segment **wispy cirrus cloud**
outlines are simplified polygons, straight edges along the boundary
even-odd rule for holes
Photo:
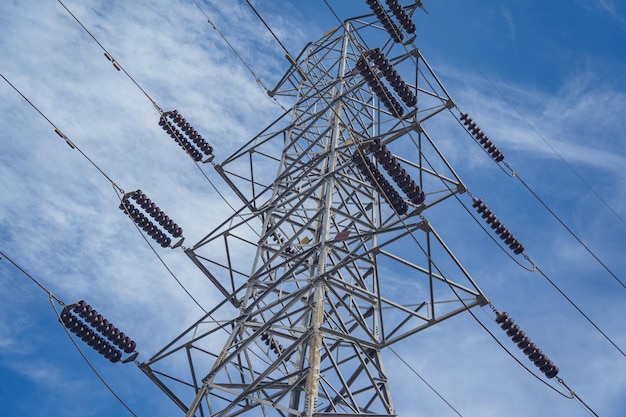
[[[0,236],[18,260],[67,303],[84,298],[137,341],[143,361],[197,319],[202,312],[169,275],[122,212],[111,184],[75,151],[71,150],[24,101],[5,85],[0,85],[2,120],[0,166]],[[56,3],[41,1],[29,8],[18,2],[3,3],[0,29],[1,71],[19,86],[54,122],[126,191],[141,188],[185,229],[186,245],[193,245],[232,213],[179,147],[157,126],[158,114],[139,90],[104,58],[100,49]],[[151,96],[166,110],[178,108],[215,147],[218,161],[256,134],[282,111],[265,96],[252,76],[190,1],[91,4],[67,0],[67,4]],[[534,275],[523,271],[490,244],[486,246],[462,216],[441,217],[436,226],[446,228],[444,237],[498,307],[507,308],[563,369],[563,374],[606,415],[618,416],[624,381],[606,375],[621,368],[605,345]],[[572,415],[580,409],[574,403],[564,403],[515,364],[469,317],[460,316],[409,340],[397,350],[465,414],[500,415]],[[598,83],[592,72],[573,74],[549,91],[521,84],[503,76],[496,84],[559,152],[613,186],[615,178],[622,178],[624,156],[619,138],[623,130],[624,93],[607,81]],[[490,189],[477,182],[493,173],[482,169],[492,162],[468,141],[459,140],[459,126],[445,126],[448,140],[440,145],[456,167],[461,165],[473,190],[493,196],[489,201],[511,210],[498,213],[514,231],[528,238],[529,253],[543,261],[554,258],[555,269],[546,268],[614,335],[623,335],[620,304],[590,298],[591,290],[578,288],[591,281],[603,289],[603,273],[584,264],[583,254],[548,227],[530,203],[521,202],[500,183]],[[29,317],[48,317],[47,323],[19,332],[1,325],[0,354],[11,359],[19,348],[24,355],[25,377],[44,394],[52,383],[61,386],[65,378],[80,375],[92,383],[68,385],[79,395],[101,388],[66,339],[51,313],[26,309],[40,300],[23,296],[39,290],[25,286],[12,287],[0,309],[3,324],[17,311],[25,318],[11,324],[19,326]],[[523,171],[537,166],[541,185],[553,179],[540,169],[554,166],[557,157],[483,80],[471,79],[465,69],[444,71],[445,83],[463,110],[468,111]],[[243,2],[210,2],[204,9],[270,88],[285,68],[284,52]],[[387,366],[398,411],[407,416],[450,411],[401,364],[391,357]],[[170,401],[133,366],[110,368],[94,352],[87,352],[125,398],[132,399],[141,411],[160,413]],[[266,5],[280,16],[265,16],[293,53],[320,33],[289,4]],[[220,299],[206,279],[181,251],[156,250],[193,296],[207,309]],[[615,248],[611,261],[620,260],[618,231],[607,232],[608,222],[577,201],[583,231],[594,229],[591,237]],[[117,404],[103,388],[94,415],[110,415]],[[67,415],[67,404],[73,398],[49,396],[50,415]],[[240,204],[208,164],[204,172],[237,208]],[[394,273],[391,291],[420,292],[418,285],[403,285],[404,275]],[[61,352],[51,351],[36,342],[56,335],[63,339]],[[503,12],[510,31],[503,36],[518,35],[516,15]],[[615,3],[601,2],[606,12],[620,13]],[[499,332],[487,312],[478,314]],[[54,365],[45,366],[40,359],[43,351]],[[562,205],[558,207],[570,213],[572,205]],[[569,192],[571,184],[557,186]]]
[[[612,0],[600,0],[594,1],[584,0],[580,0],[579,3],[583,5],[583,7],[601,12],[607,15],[613,20],[619,24],[622,29],[626,29],[626,11],[623,4],[618,1]]]

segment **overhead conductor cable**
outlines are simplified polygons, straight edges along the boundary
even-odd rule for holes
[[[25,99],[30,106],[34,109],[54,128],[56,133],[64,139],[66,143],[71,144],[71,148],[75,149],[97,169],[112,185],[119,198],[119,193],[124,194],[124,192],[102,169],[77,146],[67,138],[64,134],[60,134],[60,129],[44,114],[19,90],[0,73],[0,76],[21,96]],[[161,257],[148,241],[146,241],[155,255],[168,272],[175,280],[178,284],[202,311],[207,312],[202,306],[185,287],[179,279],[167,265]],[[143,227],[139,225],[133,215],[124,209],[123,209],[136,224],[137,228],[141,228],[143,230]],[[150,237],[158,241],[158,235],[156,239],[153,235],[148,234],[148,230],[144,230]],[[179,245],[178,244],[171,247],[173,248]],[[182,236],[182,228],[180,233]],[[124,199],[121,199],[122,204]]]
[[[471,64],[476,70],[518,115],[537,135],[552,151],[570,171],[572,171],[584,185],[622,224],[626,225],[626,221],[615,210],[589,183],[549,142],[527,118],[522,113],[504,94],[478,66],[470,56],[466,54],[445,29],[436,21],[439,28],[453,45]],[[584,242],[574,232],[539,196],[512,168],[505,163],[506,167],[512,170],[510,176],[514,177],[519,180],[522,184],[566,230],[610,275],[617,282],[626,290],[626,285]]]
[[[57,0],[70,15],[98,45],[104,52],[105,57],[114,67],[118,71],[123,72],[148,99],[159,113],[161,117],[159,123],[164,129],[186,152],[195,162],[202,160],[198,155],[204,154],[208,157],[202,162],[208,162],[212,161],[212,154],[213,148],[190,126],[186,120],[182,119],[187,128],[183,129],[181,125],[179,130],[171,123],[167,121],[167,117],[171,117],[178,116],[180,121],[180,116],[176,110],[169,112],[164,112],[156,102],[139,84],[85,26],[69,9],[61,0]]]
[[[249,0],[245,0],[248,5],[259,19],[282,48],[286,54],[285,56],[288,61],[293,65],[304,80],[306,80],[307,76],[303,69],[299,66],[297,62],[292,56],[286,47],[256,9]]]
[[[42,283],[30,274],[12,259],[0,250],[0,260],[5,258],[25,276],[35,283],[40,289],[48,294],[51,305],[60,322],[64,324],[61,317],[56,308],[54,301],[55,301],[62,306],[67,307],[65,303],[60,299],[53,295],[51,291],[45,287]],[[72,343],[86,363],[96,376],[125,409],[133,416],[138,417],[133,411],[107,382],[81,350],[77,343],[71,336],[68,330],[68,326],[64,325],[66,332]],[[114,347],[109,351],[108,346],[101,354],[110,360],[118,355],[117,353],[113,353]],[[95,346],[94,341],[98,339],[89,337],[88,341],[92,341],[92,347]],[[129,361],[134,359],[137,356],[134,354],[129,357]],[[134,351],[136,345],[132,341],[132,350]],[[100,347],[104,346],[103,342],[99,340]],[[130,345],[126,348],[130,350]],[[113,360],[112,362],[117,362],[117,360]],[[81,337],[85,337],[84,333]]]
[[[611,276],[615,280],[625,289],[626,285],[598,256],[546,203],[505,161],[504,166],[511,170],[510,176],[515,177],[531,194],[559,223]],[[477,125],[467,113],[461,112],[460,117],[461,122],[465,125],[466,129],[473,137],[485,150],[492,158],[497,163],[503,162],[505,157],[501,150],[496,147],[482,130]]]

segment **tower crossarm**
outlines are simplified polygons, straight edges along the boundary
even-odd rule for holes
[[[278,99],[291,101],[292,108],[214,167],[240,200],[243,206],[185,252],[216,289],[219,300],[211,310],[148,361],[141,368],[189,416],[232,417],[242,415],[281,417],[396,416],[383,359],[385,348],[488,301],[426,215],[467,190],[430,133],[432,120],[446,114],[455,104],[419,50],[394,41],[398,34],[390,34],[376,15],[353,18],[306,46],[270,94]],[[401,11],[410,17],[418,7],[417,2]],[[367,45],[387,32],[378,49]]]

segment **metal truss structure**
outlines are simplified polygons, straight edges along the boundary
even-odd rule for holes
[[[427,131],[424,123],[455,105],[418,49],[410,42],[396,43],[391,38],[379,48],[416,97],[415,105],[389,109],[381,104],[386,99],[372,83],[388,83],[372,58],[371,39],[380,39],[385,32],[373,15],[351,19],[305,47],[271,94],[295,102],[291,109],[215,168],[243,202],[241,209],[185,252],[224,297],[220,303],[140,367],[188,416],[394,416],[395,412],[383,359],[385,348],[475,306],[489,302],[425,216],[430,209],[466,189]],[[362,76],[365,62],[375,79]],[[418,6],[403,8],[411,16]]]

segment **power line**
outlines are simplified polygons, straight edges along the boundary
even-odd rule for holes
[[[24,275],[32,281],[43,291],[48,294],[49,298],[56,300],[59,304],[64,305],[64,303],[60,299],[53,295],[53,293],[47,288],[38,280],[30,274],[23,268],[14,261],[7,255],[4,252],[0,251],[0,261],[4,257],[16,268]]]
[[[263,90],[267,98],[271,100],[281,107],[284,111],[288,110],[274,97],[268,96],[270,91],[253,69],[246,61],[240,53],[228,39],[225,35],[216,25],[210,18],[204,10],[196,0],[192,0],[196,6],[204,16],[209,24],[213,27],[224,41],[237,57],[243,64],[252,75],[257,83]]]
[[[152,103],[154,107],[159,113],[162,117],[164,113],[162,109],[156,102],[139,84],[123,67],[119,62],[112,57],[112,56],[103,45],[87,28],[65,5],[61,0],[57,0],[70,15],[97,44],[105,53],[105,57],[112,63],[115,68],[124,72],[127,76],[135,85],[148,99]],[[234,207],[233,207],[210,179],[198,163],[194,160],[195,165],[200,171],[203,177],[207,180],[210,185],[216,192],[223,201],[234,211],[235,211]],[[177,142],[182,145],[185,150],[188,150],[187,146],[184,142],[179,139],[179,133],[175,133],[178,138]],[[217,28],[210,20],[207,15],[208,22],[217,30]],[[230,46],[230,44],[222,34],[218,31],[224,39]],[[200,10],[204,13],[200,6],[194,1]],[[123,191],[116,186],[116,189],[123,193]],[[194,298],[194,302],[199,305],[197,301]],[[255,79],[259,81],[255,74]],[[191,296],[186,289],[184,290]],[[170,273],[169,268],[166,267]],[[239,58],[243,61],[243,58]],[[244,64],[248,65],[244,61]],[[277,101],[276,102],[282,107]],[[109,179],[112,183],[114,182]],[[250,70],[252,69],[248,67]],[[87,156],[83,154],[85,157]],[[105,174],[101,171],[105,176]],[[179,280],[175,278],[177,281]]]
[[[246,2],[256,15],[261,21],[271,34],[285,52],[285,57],[296,70],[306,81],[307,77],[306,72],[299,66],[297,61],[293,57],[290,53],[286,47],[272,29],[266,22],[260,14],[254,7],[249,0],[245,0]],[[272,96],[271,91],[269,96]]]
[[[291,56],[288,50],[278,37],[255,8],[250,2],[249,0],[245,0],[248,5],[264,25],[268,30],[285,52],[288,57],[292,57]]]
[[[604,332],[599,328],[597,324],[586,315],[576,303],[572,300],[548,277],[546,273],[542,271],[539,267],[535,266],[536,270],[562,295],[592,326],[608,341],[624,356],[626,356],[626,353]],[[531,263],[530,258],[526,257]]]
[[[549,206],[545,203],[543,199],[539,197],[521,177],[514,172],[516,178],[522,183],[522,184],[537,200],[577,241],[620,285],[626,289],[626,284],[596,255],[573,231]]]
[[[594,195],[622,224],[626,226],[626,221],[616,211],[590,184],[552,145],[545,137],[524,115],[480,68],[470,56],[463,51],[463,50],[447,31],[443,28],[435,18],[431,16],[437,27],[460,53],[502,98],[524,122],[550,149],[558,158]],[[592,252],[549,208],[521,179],[518,175],[514,175],[539,201],[579,242],[625,289],[626,285]]]
[[[328,2],[327,0],[323,0],[328,9],[329,9],[338,22],[341,24],[343,23],[339,17],[338,15],[333,8]]]
[[[596,416],[594,417],[599,417],[597,413],[576,393],[560,378],[557,378],[557,381],[565,388],[569,391],[571,395],[581,406],[586,411],[591,415]]]
[[[553,280],[533,262],[529,256],[524,252],[524,259],[532,265],[532,269],[526,268],[513,257],[509,253],[501,243],[497,241],[487,229],[473,214],[465,204],[456,196],[455,196],[457,200],[461,205],[491,239],[498,246],[517,264],[524,269],[530,272],[537,271],[561,296],[581,314],[583,318],[587,321],[612,345],[624,356],[626,356],[623,350],[577,305]],[[471,193],[468,189],[467,193],[471,196]]]
[[[25,99],[30,106],[35,110],[53,127],[55,131],[72,149],[76,149],[89,163],[93,166],[112,184],[115,189],[120,189],[112,179],[88,156],[74,143],[29,99],[14,85],[3,75],[0,72],[0,77],[2,77],[21,97]]]
[[[119,198],[119,193],[123,195],[125,191],[117,185],[102,169],[75,144],[61,132],[59,128],[42,112],[15,86],[11,83],[9,81],[4,75],[0,74],[0,76],[21,96],[50,124],[55,128],[55,132],[65,140],[72,148],[77,150],[85,158],[110,182]],[[190,298],[206,313],[206,311],[191,294],[182,283],[175,275],[146,239],[137,226],[135,224],[139,233],[149,246],[163,265]],[[51,295],[48,291],[42,287],[47,292]]]
[[[603,331],[600,328],[594,321],[590,319],[588,315],[584,313],[580,307],[569,297],[542,271],[533,263],[527,255],[525,255],[525,259],[531,263],[533,267],[533,270],[537,270],[576,310],[612,345],[623,355],[625,354],[610,337]],[[574,233],[574,235],[577,239],[608,271],[621,283],[621,282],[599,259],[589,248],[580,241]],[[528,187],[527,187],[538,200],[560,221],[559,217]],[[419,149],[418,145],[413,137],[413,133],[408,128],[406,128],[408,136],[412,139],[415,146]],[[427,165],[436,173],[437,171],[435,168],[425,156],[422,156]],[[428,257],[429,256],[427,252],[419,243],[415,237],[411,234],[417,245],[421,248],[423,253]],[[439,177],[442,183],[452,192],[452,191],[449,185]],[[408,229],[408,227],[400,216],[398,216],[405,227]],[[569,228],[561,221],[565,228],[573,234]],[[522,265],[509,255],[518,265],[522,266]],[[456,199],[460,202],[460,200],[457,195]],[[468,212],[470,211],[461,203]],[[487,233],[487,231],[483,226],[483,230]],[[380,187],[380,183],[376,185]],[[475,218],[474,218],[477,222],[479,221]],[[501,248],[500,244],[496,242]],[[495,239],[491,239],[495,242]],[[432,258],[430,261],[433,262]],[[331,7],[327,4],[329,8]],[[402,121],[403,125],[404,121]]]
[[[407,361],[405,361],[393,348],[389,347],[387,348],[413,373],[432,391],[453,411],[459,416],[462,417],[462,414],[444,397],[415,370]]]
[[[105,57],[110,61],[115,68],[119,71],[121,70],[152,103],[157,110],[162,114],[162,109],[158,105],[152,98],[135,80],[111,54],[107,50],[98,40],[83,24],[69,9],[61,0],[57,0],[61,5],[70,15],[98,45],[105,53]]]
[[[5,258],[24,275],[36,284],[40,289],[48,294],[50,303],[55,314],[60,323],[60,316],[53,301],[56,301],[60,306],[65,306],[65,303],[57,297],[38,280],[30,274],[23,268],[7,255],[4,252],[0,251],[0,259]],[[115,391],[108,383],[89,360],[65,327],[64,325],[63,327],[65,331],[72,343],[89,367],[103,384],[131,415],[137,417],[137,415]]]
[[[92,370],[96,376],[107,389],[116,399],[132,416],[137,417],[137,415],[130,407],[116,392],[111,386],[104,378],[87,357],[80,347],[76,342],[68,330],[64,325],[63,327],[65,332],[74,346],[88,366]],[[52,307],[60,323],[61,319],[60,316],[53,302],[51,301]]]
[[[548,212],[591,256],[610,274],[612,278],[618,282],[622,287],[626,289],[626,285],[600,258],[565,222],[521,177],[505,160],[502,165],[508,169],[510,173],[509,176],[518,180],[527,190]],[[459,119],[455,115],[455,119],[471,137],[471,135],[467,128],[463,125]],[[498,162],[497,164],[504,172],[504,169]],[[484,151],[483,147],[480,148]]]

